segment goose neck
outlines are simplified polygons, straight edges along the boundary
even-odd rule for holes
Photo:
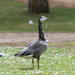
[[[39,39],[44,40],[45,40],[44,35],[44,33],[42,27],[42,23],[39,19],[38,21],[38,25],[39,31]]]

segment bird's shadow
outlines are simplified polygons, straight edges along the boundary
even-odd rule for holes
[[[34,70],[34,68],[30,68],[26,67],[28,68],[19,68],[19,70]]]

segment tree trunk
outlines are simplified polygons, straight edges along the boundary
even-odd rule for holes
[[[33,13],[48,13],[49,11],[49,9],[48,0],[29,0],[29,7],[28,12]]]

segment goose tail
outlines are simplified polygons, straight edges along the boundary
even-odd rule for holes
[[[14,56],[19,56],[18,52],[17,54],[14,54]]]

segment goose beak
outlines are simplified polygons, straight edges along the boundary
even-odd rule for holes
[[[51,18],[46,18],[46,20],[50,19]]]

